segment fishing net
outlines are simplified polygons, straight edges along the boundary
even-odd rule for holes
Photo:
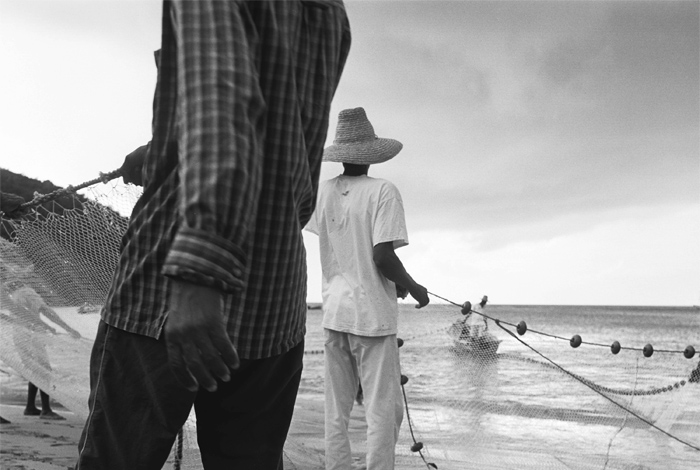
[[[99,318],[99,309],[105,298],[118,260],[120,239],[127,226],[129,213],[140,193],[137,188],[110,182],[109,187],[92,186],[80,194],[67,192],[60,195],[61,205],[54,200],[35,207],[19,221],[3,218],[2,222],[5,238],[0,239],[0,358],[2,362],[81,417],[86,416],[89,389],[88,368],[90,353]],[[66,324],[55,323],[55,315]]]
[[[414,375],[406,386],[412,424],[419,432],[430,461],[442,468],[477,469],[503,468],[536,469],[694,469],[700,462],[700,365],[691,343],[697,344],[700,320],[697,308],[646,308],[528,307],[489,306],[473,310],[488,317],[489,330],[499,345],[495,352],[491,342],[452,335],[449,341],[440,332],[449,332],[461,324],[458,307],[433,316],[430,323],[450,325],[426,334],[419,332],[405,343],[402,364],[405,373]],[[595,318],[600,324],[586,327],[576,317]],[[659,341],[635,346],[646,335]],[[666,334],[658,334],[653,326],[662,324]],[[528,327],[524,318],[539,322]],[[573,331],[585,331],[583,338]]]
[[[512,307],[477,303],[464,310],[460,302],[441,298],[444,303],[428,306],[429,320],[402,304],[401,355],[406,411],[396,452],[398,468],[483,469],[696,469],[700,460],[700,373],[698,357],[688,345],[698,346],[700,314],[696,309],[628,309],[622,312],[586,311],[587,307]],[[131,210],[141,191],[114,179],[105,184],[93,184],[33,210],[18,220],[2,219],[7,239],[0,240],[0,357],[3,372],[17,374],[35,384],[82,419],[87,416],[89,356],[102,305],[117,263],[120,242]],[[323,384],[323,342],[319,311],[310,310],[304,370],[298,404],[305,411],[294,415],[293,429],[285,448],[285,469],[323,469]],[[195,417],[191,416],[174,446],[167,468],[200,468]],[[354,408],[353,419],[362,422],[362,405]],[[69,328],[50,320],[53,311]],[[356,454],[362,454],[364,443],[353,443]],[[619,351],[612,340],[620,341]]]

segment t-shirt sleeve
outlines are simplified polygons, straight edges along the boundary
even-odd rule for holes
[[[317,205],[315,209],[306,225],[305,224],[304,230],[319,236],[319,230],[318,219],[320,211],[321,203],[325,189],[327,181],[324,181],[319,184]]]
[[[388,185],[386,189],[383,193],[378,207],[373,230],[373,245],[375,246],[380,243],[393,242],[394,248],[398,248],[403,246],[408,245],[408,240],[403,203],[401,196],[397,189],[392,185]]]

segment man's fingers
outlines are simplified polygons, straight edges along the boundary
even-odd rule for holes
[[[212,392],[217,389],[217,383],[213,376],[209,372],[207,368],[199,357],[198,355],[187,355],[185,360],[186,362],[186,368],[195,380],[200,386],[208,391]],[[196,390],[196,386],[194,390]]]
[[[143,145],[126,156],[123,164],[120,169],[122,174],[123,180],[126,183],[132,183],[141,186],[143,185],[141,173],[148,147],[147,145]]]
[[[218,352],[210,344],[205,348],[200,349],[198,359],[192,367],[196,368],[193,372],[198,379],[202,376],[200,383],[203,387],[210,391],[215,391],[217,384],[217,379],[225,382],[230,380],[230,370]]]
[[[211,336],[212,345],[220,356],[221,360],[226,367],[227,372],[231,369],[237,369],[240,364],[239,358],[237,352],[225,331],[222,331],[221,334],[215,334]]]
[[[232,344],[226,335],[223,333],[216,338],[206,338],[196,342],[190,342],[184,345],[182,349],[185,365],[189,372],[200,386],[211,392],[217,390],[217,379],[226,382],[230,380],[230,369],[233,367],[238,367],[238,356]]]
[[[127,170],[122,169],[122,176],[124,183],[128,184],[129,183],[140,186],[144,186],[143,185],[141,174],[141,167],[135,169]]]
[[[417,309],[419,309],[429,304],[429,301],[422,300],[414,307]]]
[[[167,342],[167,347],[168,359],[170,367],[177,380],[187,389],[190,391],[197,391],[199,385],[197,381],[190,373],[182,355],[180,347],[169,342]]]
[[[421,308],[428,304],[430,300],[428,296],[427,289],[421,285],[417,285],[418,288],[413,292],[411,293],[412,297],[419,303],[414,307],[417,309]]]
[[[202,387],[211,392],[215,391],[217,387],[215,370],[221,372],[223,363],[217,354],[212,350],[211,345],[207,342],[200,341],[196,343],[190,342],[183,344],[183,355],[186,366],[189,371],[199,384]],[[226,375],[229,369],[224,368]]]

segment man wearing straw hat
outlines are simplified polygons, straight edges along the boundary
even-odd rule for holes
[[[427,305],[429,301],[426,288],[416,283],[406,271],[394,249],[408,244],[402,199],[396,187],[390,181],[368,177],[369,165],[387,161],[397,155],[403,146],[399,141],[376,136],[363,108],[341,110],[334,144],[325,149],[323,160],[343,163],[345,173],[322,183],[315,213],[306,228],[319,236],[323,279],[323,323],[325,338],[325,414],[326,470],[351,469],[352,461],[348,430],[349,417],[358,383],[362,384],[368,429],[366,465],[367,470],[394,469],[394,450],[403,416],[397,336],[398,316],[397,296],[405,297],[407,292],[418,302],[417,308]]]

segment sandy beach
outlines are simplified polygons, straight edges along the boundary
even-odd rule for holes
[[[27,381],[5,363],[0,360],[0,416],[10,421],[10,424],[0,424],[0,470],[51,470],[72,468],[76,461],[79,437],[84,423],[84,415],[71,412],[53,399],[53,410],[67,419],[59,421],[44,420],[38,416],[23,416],[27,393]],[[324,450],[323,421],[323,399],[321,394],[315,393],[311,394],[300,391],[285,451],[285,469],[322,470]],[[363,407],[357,405],[352,413],[350,428],[354,459],[360,466],[364,459],[366,432]],[[99,317],[95,315],[77,315],[74,308],[56,308],[59,315],[86,338],[93,338]],[[52,348],[52,357],[55,369],[78,365],[86,370],[90,347],[81,343],[78,352],[79,361],[58,359],[58,350]],[[397,469],[425,468],[420,457],[404,448],[404,455],[397,451]],[[181,468],[201,468],[197,451],[189,453],[185,444],[185,464]],[[184,440],[195,441],[194,430]],[[65,369],[62,375],[69,375],[77,371]],[[171,460],[163,468],[174,468]],[[74,405],[84,406],[79,399]],[[87,376],[80,378],[87,384]]]
[[[58,403],[52,403],[54,410],[66,419],[61,421],[45,420],[38,416],[23,416],[26,397],[27,381],[3,367],[0,385],[0,415],[11,423],[0,425],[0,470],[63,470],[73,468],[77,457],[78,442],[84,421]],[[292,469],[323,470],[323,403],[319,396],[299,396],[285,452],[285,470]],[[366,429],[363,408],[358,406],[353,410],[350,427],[355,461],[362,465]],[[397,469],[410,469],[421,468],[422,462],[419,457],[411,455],[397,455]],[[163,468],[174,468],[171,461]]]
[[[4,367],[0,383],[0,416],[12,422],[0,425],[0,470],[64,470],[73,468],[77,456],[78,442],[84,421],[57,403],[52,404],[54,410],[67,419],[61,421],[45,420],[35,416],[23,416],[26,397],[26,381],[14,373],[6,374]],[[302,395],[297,398],[296,409],[285,449],[284,470],[323,470],[324,437],[323,428],[323,401],[319,395]],[[507,468],[499,465],[470,462],[469,453],[453,451],[447,456],[435,451],[427,460],[437,465],[439,469],[468,470],[493,470]],[[357,470],[363,469],[366,435],[366,429],[363,406],[355,406],[351,414],[350,431],[354,460]],[[420,456],[405,448],[405,436],[402,429],[402,439],[396,449],[396,470],[414,470],[427,468]],[[546,463],[548,468],[566,468],[555,463],[550,456],[537,453],[513,453],[505,451],[513,458],[517,458],[521,470],[533,470],[541,468],[541,464]],[[191,455],[181,469],[198,468],[198,455]],[[176,468],[171,458],[163,468],[168,469]]]

